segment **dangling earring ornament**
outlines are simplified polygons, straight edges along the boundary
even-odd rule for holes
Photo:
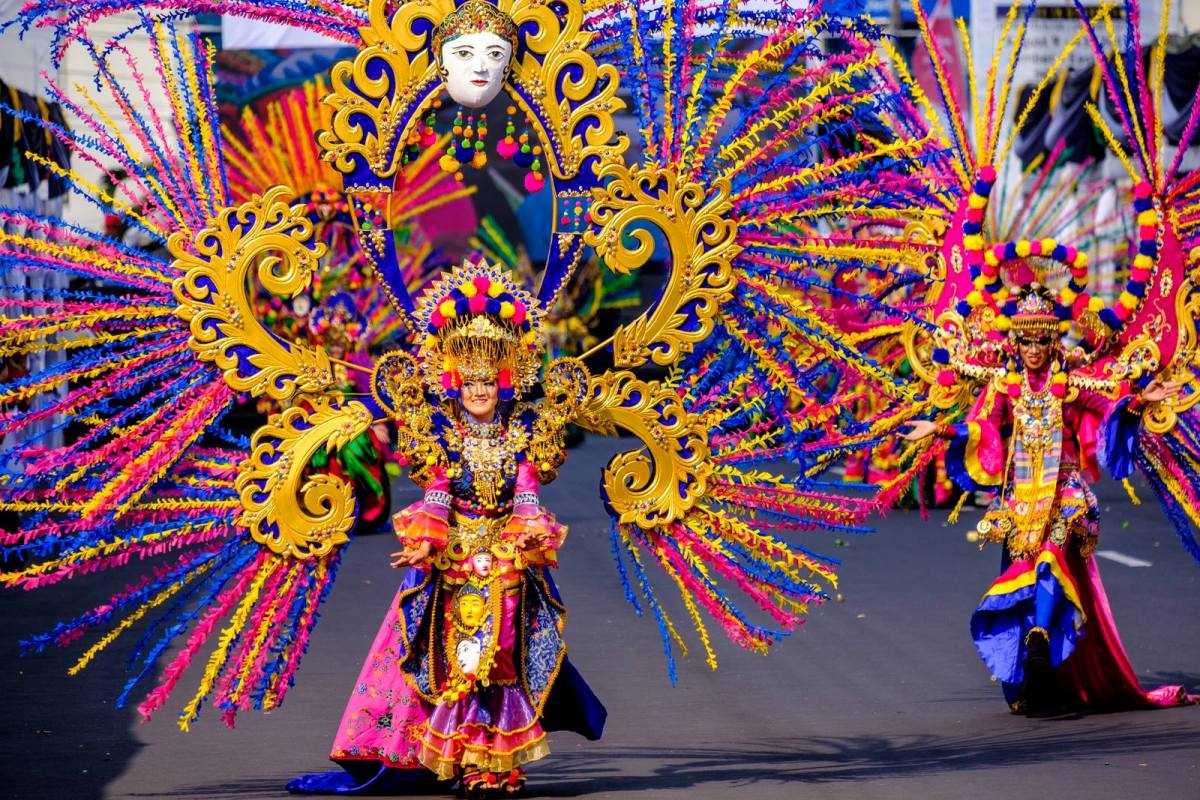
[[[535,157],[531,165],[531,172],[525,176],[524,185],[528,192],[535,193],[544,188],[545,182],[541,172],[541,159]],[[540,155],[541,148],[536,146],[533,150],[535,156]]]
[[[479,123],[475,130],[475,135],[473,143],[474,154],[471,159],[472,166],[476,169],[483,169],[487,163],[487,154],[485,148],[487,135],[488,133],[486,112],[482,112]]]
[[[463,178],[461,170],[462,159],[458,158],[458,137],[462,135],[464,130],[461,108],[457,113],[450,140],[448,144],[446,153],[439,161],[439,166],[443,171],[454,175],[456,180],[461,182]]]
[[[510,104],[507,108],[507,117],[505,129],[505,136],[497,145],[497,152],[502,158],[511,159],[518,152],[519,147],[514,137],[516,131],[516,127],[512,117],[516,112],[516,107]]]

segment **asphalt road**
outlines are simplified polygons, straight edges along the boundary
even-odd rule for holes
[[[600,467],[621,442],[591,442],[573,452],[563,478],[545,490],[544,500],[571,529],[558,579],[570,609],[567,633],[573,660],[610,710],[605,739],[592,744],[570,734],[552,735],[553,755],[531,769],[530,795],[546,797],[841,798],[1042,798],[1200,798],[1200,707],[1043,720],[1012,717],[975,654],[966,630],[969,612],[998,566],[998,551],[980,552],[963,539],[972,514],[947,527],[943,511],[924,521],[914,512],[897,512],[878,523],[878,532],[836,547],[830,534],[812,534],[808,543],[843,558],[841,601],[817,608],[803,629],[764,658],[721,647],[722,666],[713,674],[695,654],[681,665],[678,687],[669,685],[655,626],[625,605],[608,547],[607,528],[595,489]],[[174,728],[171,712],[140,726],[132,710],[113,710],[124,668],[119,647],[74,679],[64,675],[78,649],[18,659],[16,640],[78,610],[116,584],[118,576],[97,576],[39,594],[0,593],[0,798],[276,798],[293,775],[328,768],[328,749],[345,700],[400,576],[387,567],[388,537],[374,536],[353,544],[287,705],[273,715],[248,715],[230,732],[210,710],[188,735]],[[1200,691],[1200,567],[1192,563],[1152,501],[1135,509],[1117,485],[1100,486],[1104,531],[1101,547],[1151,563],[1141,568],[1103,560],[1101,569],[1126,647],[1144,683],[1179,682]],[[416,495],[408,488],[397,498],[404,503]]]

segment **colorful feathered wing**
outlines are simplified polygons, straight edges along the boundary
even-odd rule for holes
[[[140,564],[137,579],[105,602],[26,641],[31,650],[93,638],[73,669],[83,669],[98,653],[138,625],[144,629],[130,659],[134,671],[121,696],[122,703],[150,677],[163,654],[181,644],[138,709],[147,717],[163,706],[191,662],[203,662],[201,680],[179,716],[185,730],[206,702],[216,706],[230,725],[239,709],[278,707],[292,684],[321,603],[332,586],[352,518],[353,498],[346,483],[286,466],[326,446],[333,450],[367,428],[370,410],[335,393],[328,355],[275,337],[254,320],[251,291],[224,292],[224,282],[256,282],[286,295],[309,285],[330,246],[316,235],[322,215],[281,187],[254,187],[255,173],[231,168],[214,108],[211,45],[165,22],[143,21],[139,35],[149,38],[149,55],[139,61],[118,40],[101,47],[83,38],[96,70],[96,89],[80,89],[78,102],[52,84],[50,92],[80,120],[80,129],[48,128],[78,162],[94,163],[110,176],[111,193],[75,174],[64,175],[79,198],[124,221],[124,242],[17,209],[0,209],[0,269],[12,275],[46,270],[63,277],[66,288],[52,291],[13,289],[1,301],[0,346],[8,356],[49,354],[48,365],[0,385],[0,428],[20,442],[5,452],[0,507],[21,513],[21,530],[4,534],[5,584],[32,590],[124,564]],[[229,431],[223,421],[241,392],[296,401],[247,441]],[[263,507],[262,496],[278,484],[297,500],[287,513]],[[222,344],[234,329],[244,336],[240,350]],[[135,77],[124,85],[116,78],[118,62]],[[445,196],[435,188],[413,205]]]

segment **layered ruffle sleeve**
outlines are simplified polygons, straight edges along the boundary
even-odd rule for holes
[[[567,529],[556,521],[552,514],[540,504],[539,493],[540,488],[534,467],[529,461],[522,461],[518,466],[512,514],[504,531],[506,537],[515,539],[527,533],[536,536],[538,545],[524,549],[525,561],[531,565],[557,566],[556,552],[565,540]]]
[[[951,440],[946,453],[946,466],[948,477],[966,491],[976,491],[1000,485],[1006,468],[1004,436],[1011,424],[1011,409],[1008,397],[990,385],[979,397],[964,423],[942,426],[938,435]]]
[[[423,499],[407,507],[393,517],[393,525],[396,533],[402,544],[413,549],[424,541],[430,543],[435,551],[443,549],[448,541],[448,522],[452,497],[450,493],[450,482],[444,469],[439,468],[434,472],[433,479],[427,486]]]
[[[1135,470],[1135,460],[1143,406],[1140,397],[1130,396],[1117,401],[1103,423],[1100,456],[1101,460],[1114,479],[1121,480],[1131,477]]]

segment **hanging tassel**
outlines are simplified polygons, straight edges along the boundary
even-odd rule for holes
[[[1136,506],[1141,505],[1141,501],[1136,492],[1134,487],[1128,478],[1122,479],[1122,484],[1126,491],[1132,504]]]
[[[948,522],[953,525],[958,523],[961,511],[968,497],[972,493],[963,490],[954,508],[948,517]]]

